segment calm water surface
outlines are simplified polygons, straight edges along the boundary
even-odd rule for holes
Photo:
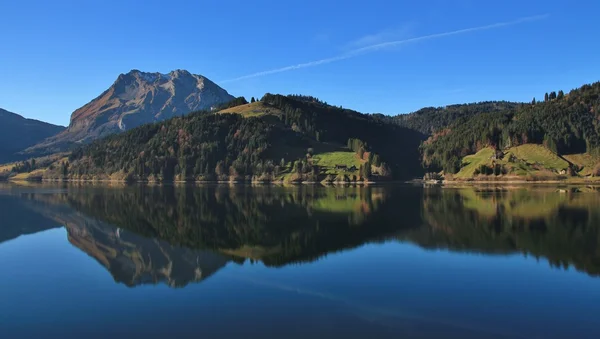
[[[590,187],[569,188],[543,187],[427,188],[404,186],[356,188],[274,187],[151,187],[21,186],[0,184],[0,337],[5,338],[241,338],[599,338],[600,334],[600,191]]]

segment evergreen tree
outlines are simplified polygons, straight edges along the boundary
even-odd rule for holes
[[[372,174],[371,171],[371,163],[367,162],[364,165],[363,171],[363,175],[365,179],[370,179]]]

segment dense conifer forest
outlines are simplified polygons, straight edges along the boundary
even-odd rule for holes
[[[211,112],[199,112],[155,124],[145,125],[122,134],[114,135],[73,151],[68,160],[55,167],[48,176],[65,179],[107,179],[163,181],[218,180],[245,180],[252,179],[272,181],[287,173],[294,173],[314,181],[322,181],[326,175],[311,160],[312,156],[329,150],[344,150],[355,153],[362,163],[353,176],[355,180],[367,180],[375,173],[382,179],[400,178],[405,179],[420,175],[418,146],[424,137],[421,133],[356,112],[332,106],[311,97],[289,96],[267,94],[259,101],[280,113],[249,117],[238,114],[223,114]],[[228,108],[248,104],[245,99],[238,98],[221,108]]]
[[[474,115],[468,119],[460,119],[444,128],[438,128],[434,133],[422,146],[423,164],[434,170],[443,170],[449,173],[455,173],[460,170],[461,160],[464,156],[475,153],[484,148],[504,149],[525,144],[541,144],[559,155],[587,153],[596,156],[600,145],[599,133],[600,101],[600,81],[591,85],[585,85],[566,94],[561,91],[548,93],[543,101],[534,100],[530,103],[519,105],[511,109],[486,112]]]

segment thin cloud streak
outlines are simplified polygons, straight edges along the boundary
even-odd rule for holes
[[[386,42],[355,49],[344,54],[337,56],[309,62],[279,68],[255,73],[227,80],[221,81],[221,83],[227,83],[279,73],[331,63],[355,57],[360,55],[377,51],[383,49],[421,41],[441,38],[451,36],[511,26],[529,22],[542,20],[548,18],[549,14],[538,15],[520,18],[513,21],[497,23],[484,26],[469,28],[447,32],[394,41]]]

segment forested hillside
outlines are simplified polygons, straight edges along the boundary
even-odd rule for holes
[[[240,97],[213,109],[158,123],[141,126],[123,134],[111,136],[75,150],[67,157],[58,155],[0,167],[0,178],[79,180],[100,179],[142,181],[202,181],[209,180],[312,182],[404,180],[422,176],[426,171],[438,179],[440,170],[447,178],[461,179],[503,177],[528,177],[555,179],[600,176],[600,82],[564,93],[560,91],[547,93],[543,100],[529,103],[485,102],[436,108],[426,108],[411,114],[392,117],[378,114],[369,115],[331,105],[312,96],[266,94],[259,100]]]
[[[486,113],[508,111],[518,108],[522,104],[503,101],[492,101],[490,102],[485,102],[465,104],[451,105],[440,107],[429,107],[423,108],[413,113],[407,114],[402,114],[392,117],[393,121],[402,126],[413,129],[428,135],[432,134],[448,126],[458,122],[465,122],[469,119],[480,114]]]
[[[600,144],[600,128],[598,123],[600,116],[600,82],[589,85],[585,85],[566,94],[561,91],[547,94],[544,101],[537,101],[519,106],[515,109],[492,112],[476,115],[467,120],[461,120],[448,128],[440,130],[430,137],[422,146],[423,164],[433,170],[443,170],[448,173],[456,173],[461,169],[463,157],[489,147],[496,150],[506,150],[523,144],[539,144],[560,156],[567,156],[573,154],[586,154],[593,157],[597,155]],[[571,164],[575,172],[579,170],[575,164]]]
[[[308,135],[321,142],[339,143],[346,146],[349,139],[358,139],[366,145],[364,151],[371,151],[379,155],[387,164],[397,178],[408,178],[418,174],[422,171],[418,161],[419,155],[418,146],[425,137],[422,133],[388,123],[374,117],[351,110],[329,105],[313,97],[301,96],[286,96],[266,94],[261,101],[281,109],[284,113],[282,121],[293,129]]]
[[[73,151],[68,160],[57,161],[42,175],[45,179],[108,179],[161,181],[186,180],[245,180],[338,181],[407,179],[420,175],[418,144],[424,139],[422,134],[357,112],[328,105],[317,100],[309,100],[299,97],[266,94],[259,102],[247,104],[241,99],[223,106],[229,108],[218,113],[200,112],[159,123],[141,126],[123,134],[114,135]],[[252,110],[250,114],[245,114],[243,109]]]

